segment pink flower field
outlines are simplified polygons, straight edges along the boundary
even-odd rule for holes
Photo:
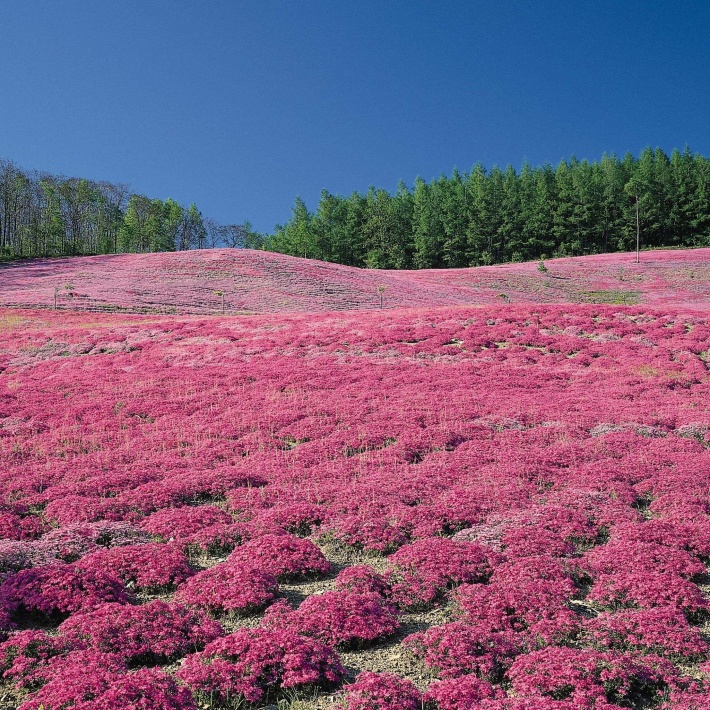
[[[0,710],[299,708],[303,710],[708,710],[710,706],[710,333],[708,251],[644,253],[639,268],[628,254],[550,261],[544,274],[532,264],[446,272],[374,273],[264,254],[229,252],[91,258],[26,264],[0,270],[0,324]],[[212,268],[217,291],[238,267],[252,280],[229,310],[271,311],[251,316],[184,313],[219,308],[214,296],[190,300]],[[172,302],[181,315],[49,310],[53,287],[68,281],[93,303],[138,310]],[[575,283],[576,294],[633,292],[637,304],[555,302],[545,280]],[[376,283],[386,283],[386,310],[372,310]],[[318,278],[337,272],[344,291],[325,293],[337,281]]]
[[[635,254],[617,253],[545,261],[547,271],[538,271],[538,262],[461,269],[405,271],[368,270],[260,251],[227,249],[145,254],[127,254],[26,261],[0,267],[0,306],[53,308],[56,295],[58,309],[176,314],[221,314],[223,301],[226,314],[290,312],[313,312],[372,309],[379,306],[378,287],[384,287],[382,307],[389,308],[512,303],[608,303],[622,305],[638,304],[699,309],[710,308],[710,248],[687,250],[663,250],[642,252],[640,264],[635,264]]]

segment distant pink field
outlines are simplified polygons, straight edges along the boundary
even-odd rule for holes
[[[133,254],[30,261],[0,268],[0,306],[51,307],[56,289],[60,308],[200,314],[221,311],[223,291],[226,313],[255,313],[363,310],[379,307],[378,286],[384,286],[383,303],[385,308],[510,303],[633,303],[701,309],[710,307],[710,249],[644,252],[637,266],[634,254],[622,253],[546,261],[547,271],[540,273],[535,262],[453,270],[387,271],[366,270],[264,252],[243,250],[214,250],[152,254]]]

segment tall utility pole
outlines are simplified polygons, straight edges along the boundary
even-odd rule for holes
[[[636,253],[636,263],[640,263],[640,232],[639,209],[639,198],[637,193],[636,198],[636,224],[637,228]]]

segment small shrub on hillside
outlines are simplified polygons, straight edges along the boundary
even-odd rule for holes
[[[186,557],[178,548],[170,544],[154,543],[138,544],[99,550],[88,555],[76,563],[77,567],[88,570],[95,569],[108,571],[130,587],[152,591],[164,589],[180,584],[193,574]]]
[[[335,518],[322,527],[321,532],[328,533],[334,540],[358,550],[363,550],[387,554],[396,550],[404,544],[407,539],[403,532],[386,521],[366,515],[349,515]]]
[[[102,652],[116,654],[129,661],[154,664],[169,662],[182,655],[200,649],[207,643],[222,635],[223,631],[220,625],[207,617],[203,612],[159,600],[155,600],[141,606],[125,606],[113,603],[105,604],[90,612],[73,615],[59,626],[59,632],[75,647],[85,646]]]
[[[421,710],[422,704],[422,696],[420,692],[410,681],[391,674],[369,672],[359,673],[354,683],[347,687],[344,694],[344,702],[340,710]]]
[[[500,556],[489,548],[477,543],[459,542],[442,538],[433,538],[414,542],[402,548],[388,559],[393,567],[385,577],[392,590],[391,595],[393,601],[403,608],[425,607],[435,602],[448,589],[465,582],[481,582],[489,577],[495,564],[501,560]]]
[[[618,539],[591,549],[585,554],[585,562],[593,575],[612,574],[629,570],[673,574],[688,578],[705,573],[705,567],[697,557],[684,550],[659,544],[654,542],[628,541]]]
[[[513,632],[520,635],[515,642],[522,647],[532,649],[544,644],[565,642],[574,636],[580,625],[582,619],[567,606],[567,596],[554,581],[523,581],[517,584],[464,585],[456,592],[456,601],[464,612],[463,621],[494,633]]]
[[[0,540],[0,582],[12,576],[22,569],[27,569],[34,566],[46,565],[56,561],[56,557],[50,552],[46,553],[37,549],[33,542],[24,540]]]
[[[326,516],[326,510],[321,506],[305,503],[290,503],[277,505],[265,511],[258,516],[259,522],[275,524],[290,533],[302,537],[308,537],[323,522]]]
[[[267,611],[265,621],[267,625],[280,628],[287,627],[317,639],[329,645],[337,645],[345,647],[362,646],[374,640],[394,633],[399,627],[395,610],[378,595],[370,593],[356,593],[345,591],[332,591],[317,595],[308,596],[296,610],[288,612],[281,607]]]
[[[609,543],[613,543],[617,541],[622,544],[629,544],[636,542],[656,543],[660,545],[686,550],[705,559],[710,558],[710,520],[688,522],[669,519],[653,519],[640,523],[623,523],[614,527],[611,532]]]
[[[696,660],[705,656],[710,648],[697,629],[690,626],[682,612],[675,608],[656,607],[651,609],[623,610],[613,614],[604,612],[595,618],[585,622],[586,635],[593,644],[601,649],[607,648],[631,652],[639,651],[679,659]]]
[[[270,573],[255,569],[251,564],[239,563],[233,561],[220,564],[200,572],[186,581],[178,588],[175,599],[188,605],[202,607],[216,613],[233,612],[251,612],[262,608],[271,602],[278,591],[277,579]]]
[[[241,629],[230,635],[213,641],[201,652],[187,657],[177,675],[189,688],[226,703],[243,698],[250,702],[259,702],[269,693],[284,689],[306,686],[326,685],[340,681],[345,672],[336,653],[329,647],[289,630]]]
[[[670,689],[667,700],[659,706],[659,710],[710,710],[710,684],[694,683],[692,688],[682,689]]]
[[[501,540],[502,547],[508,559],[514,559],[541,555],[545,554],[560,557],[570,555],[575,549],[572,543],[564,539],[557,533],[544,529],[540,529],[529,526],[524,527],[510,528],[503,534]]]
[[[233,522],[232,518],[226,511],[216,506],[208,505],[194,507],[166,508],[153,513],[141,522],[141,527],[151,534],[166,542],[173,541],[179,544],[189,545],[192,536],[206,528],[219,524],[228,525]]]
[[[41,554],[58,561],[73,562],[93,551],[98,549],[98,545],[79,528],[73,527],[52,530],[33,543],[33,547]]]
[[[560,700],[570,700],[585,708],[591,703],[601,701],[631,705],[641,696],[654,696],[676,677],[677,673],[670,664],[651,658],[639,659],[616,652],[602,652],[593,650],[551,646],[517,658],[506,674],[516,695],[526,697],[548,697]]]
[[[48,663],[50,659],[74,649],[67,638],[48,635],[45,631],[37,630],[26,630],[14,633],[4,642],[0,646],[0,669],[3,678],[11,679],[20,687],[30,687],[45,679],[42,670]]]
[[[21,710],[62,710],[70,708],[74,710],[137,710],[197,710],[189,691],[178,687],[174,680],[161,669],[141,669],[130,673],[110,655],[85,650],[52,660],[48,668],[50,675],[47,683],[20,706]]]
[[[492,632],[480,626],[474,626],[460,622],[450,622],[406,637],[403,642],[404,646],[431,668],[442,678],[452,678],[471,673],[492,680],[496,680],[518,651],[515,635],[509,632]]]
[[[75,705],[78,710],[198,710],[188,689],[178,687],[174,679],[162,670],[153,668],[151,669],[140,669],[134,672],[118,675],[111,679],[106,690],[89,703]]]
[[[390,592],[390,588],[384,576],[378,573],[373,569],[366,565],[356,565],[343,569],[338,575],[333,585],[337,591],[347,591],[357,593],[373,593],[384,597],[388,596]]]
[[[48,566],[23,570],[0,585],[0,607],[13,613],[34,612],[48,616],[69,614],[74,612],[90,610],[106,602],[128,603],[129,598],[121,582],[113,576],[97,570],[86,570],[70,564],[57,564]]]
[[[273,575],[278,579],[289,579],[326,573],[331,569],[331,565],[320,550],[311,541],[298,538],[293,535],[276,535],[268,534],[247,542],[243,545],[235,549],[228,559],[229,564],[239,563],[243,565],[251,565],[266,573]]]
[[[587,600],[609,609],[632,608],[673,607],[691,616],[706,614],[710,606],[698,586],[674,574],[658,572],[627,570],[621,570],[612,575],[599,575],[596,580],[588,596]]]
[[[80,650],[51,658],[42,670],[45,684],[27,700],[19,706],[18,710],[62,710],[66,708],[90,710],[94,707],[93,702],[107,690],[119,674],[126,672],[125,665],[118,656],[93,651]]]
[[[432,707],[436,710],[469,710],[481,706],[482,701],[503,697],[502,691],[493,687],[490,683],[473,675],[467,675],[460,677],[438,681],[431,684],[423,697],[428,707]]]

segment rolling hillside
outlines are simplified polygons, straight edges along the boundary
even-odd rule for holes
[[[710,248],[690,250],[667,250],[642,253],[640,265],[635,263],[635,255],[627,253],[548,260],[545,271],[539,271],[537,262],[449,270],[391,271],[367,270],[259,251],[225,249],[168,253],[111,255],[20,262],[0,267],[0,306],[50,308],[56,299],[60,308],[137,312],[196,313],[222,312],[222,293],[226,314],[363,310],[379,307],[378,287],[384,287],[383,300],[384,308],[516,303],[592,303],[674,305],[702,309],[710,307]]]

